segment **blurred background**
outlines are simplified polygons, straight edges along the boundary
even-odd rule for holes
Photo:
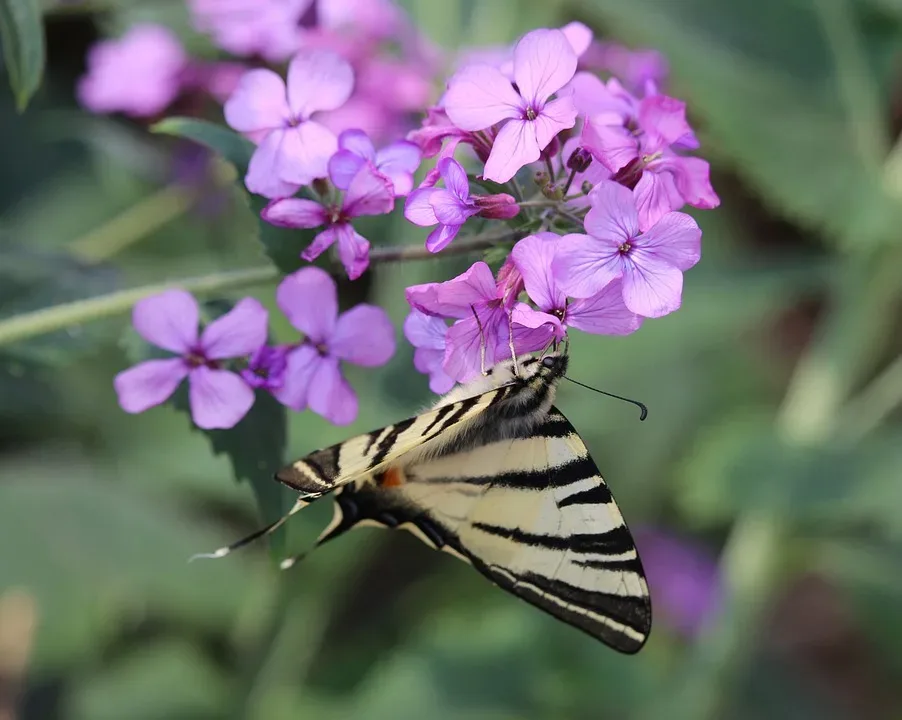
[[[167,405],[133,417],[118,409],[111,377],[127,366],[128,304],[97,312],[97,320],[42,328],[39,316],[24,334],[11,320],[21,313],[180,278],[265,267],[254,218],[230,169],[194,144],[148,133],[148,122],[87,113],[74,94],[91,44],[148,19],[172,27],[193,55],[216,57],[208,38],[193,32],[182,0],[45,1],[47,64],[42,86],[21,115],[9,91],[0,92],[0,707],[0,719],[268,718],[369,719],[821,718],[902,718],[902,304],[902,150],[895,145],[902,122],[902,3],[897,0],[510,0],[409,0],[401,3],[428,38],[445,49],[509,43],[528,29],[582,20],[602,39],[661,51],[670,64],[669,93],[686,101],[723,205],[695,215],[704,230],[702,263],[686,274],[683,308],[625,338],[573,337],[571,375],[580,381],[646,402],[651,414],[640,425],[633,408],[572,386],[562,388],[558,404],[581,431],[632,528],[648,572],[656,610],[652,637],[640,655],[625,657],[495,588],[467,566],[402,534],[363,528],[324,547],[283,576],[272,559],[308,547],[332,514],[326,501],[297,516],[273,549],[260,544],[218,562],[185,564],[188,556],[227,544],[260,525],[262,500],[182,414]],[[405,285],[451,278],[476,257],[376,266],[357,283],[341,285],[343,304],[371,301],[388,309],[399,330],[399,351],[386,368],[348,370],[362,409],[352,428],[334,427],[312,413],[290,415],[284,450],[263,427],[258,436],[289,459],[412,414],[431,398],[401,335]],[[421,244],[426,233],[395,214],[365,225],[373,244]],[[272,308],[275,282],[249,280],[232,298],[251,293]],[[221,109],[211,104],[191,111],[221,123]],[[270,489],[272,506],[291,501]]]

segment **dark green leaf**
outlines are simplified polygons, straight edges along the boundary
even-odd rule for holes
[[[155,132],[189,139],[207,146],[235,166],[238,176],[238,182],[243,189],[247,167],[254,150],[254,145],[241,135],[225,127],[205,121],[188,118],[175,117],[165,119],[152,127]],[[279,228],[259,220],[260,211],[266,206],[268,199],[249,193],[248,200],[250,209],[258,219],[260,240],[267,255],[277,267],[286,274],[296,270],[302,265],[300,251],[313,240],[313,231]]]
[[[0,0],[0,39],[3,45],[6,69],[19,112],[23,111],[31,98],[40,85],[44,71],[45,57],[44,33],[38,0]]]

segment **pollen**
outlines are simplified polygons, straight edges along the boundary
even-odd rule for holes
[[[526,109],[525,115],[527,120],[532,121],[536,120],[537,114],[531,106]]]
[[[405,482],[405,477],[403,471],[399,468],[395,467],[391,467],[382,473],[377,483],[382,487],[401,487]]]
[[[629,242],[625,242],[620,245],[618,249],[621,254],[628,254],[631,249],[631,245]]]

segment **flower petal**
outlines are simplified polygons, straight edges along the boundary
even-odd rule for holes
[[[364,159],[375,163],[377,156],[375,148],[370,138],[363,130],[357,129],[350,129],[342,132],[338,138],[338,145],[339,149],[348,151]]]
[[[545,148],[555,136],[562,131],[573,127],[576,122],[577,112],[571,96],[567,95],[553,100],[546,104],[538,114],[533,122],[537,143],[540,150]]]
[[[565,335],[565,331],[559,319],[553,315],[535,310],[524,303],[520,303],[513,308],[511,318],[514,343],[518,354],[532,352],[548,347],[554,339],[562,340]]]
[[[448,191],[452,193],[462,202],[467,200],[470,196],[469,183],[469,179],[465,170],[457,161],[450,157],[446,157],[439,161],[437,167]]]
[[[280,129],[271,131],[265,136],[252,155],[245,178],[245,185],[250,192],[269,198],[287,197],[293,195],[299,188],[302,183],[294,183],[283,180],[278,176],[279,169],[282,163],[281,154],[286,131]]]
[[[710,182],[710,166],[708,162],[699,158],[672,155],[659,161],[660,165],[670,169],[676,181],[677,187],[685,202],[700,209],[713,209],[719,205],[720,201]]]
[[[611,282],[597,294],[589,298],[575,300],[568,305],[565,318],[567,325],[593,334],[614,335],[626,335],[635,331],[641,326],[643,318],[630,311],[624,303],[622,283],[619,279]]]
[[[394,195],[392,183],[387,177],[379,172],[369,163],[365,163],[356,174],[349,185],[343,203],[344,214],[348,217],[357,217],[365,215],[377,215],[390,213],[394,206]]]
[[[493,144],[489,157],[486,162],[483,176],[487,179],[502,183],[509,181],[522,166],[540,159],[540,149],[537,142],[535,125],[528,120],[514,119],[507,122],[498,133]]]
[[[611,125],[599,122],[599,115],[587,119],[583,127],[581,138],[581,145],[589,150],[598,161],[605,165],[614,174],[637,158],[639,153],[639,143],[629,130],[621,125]]]
[[[448,89],[444,97],[444,109],[454,125],[463,130],[475,131],[484,129],[507,118],[518,118],[522,116],[523,100],[514,89],[510,81],[497,69],[491,66],[482,64],[467,65],[449,80]]]
[[[120,407],[127,413],[139,413],[162,403],[170,397],[184,378],[188,375],[188,365],[180,358],[145,361],[117,374],[114,379],[114,385]]]
[[[367,162],[363,157],[349,150],[341,149],[332,155],[328,162],[328,175],[333,184],[339,189],[346,190],[353,178],[357,173]]]
[[[134,328],[140,336],[155,346],[174,352],[182,354],[192,351],[197,343],[199,314],[197,302],[191,294],[183,290],[173,289],[142,299],[135,304],[132,315]]]
[[[250,355],[266,343],[267,335],[268,311],[259,301],[253,298],[243,298],[230,311],[209,324],[204,330],[199,340],[206,359],[224,359]]]
[[[447,225],[441,224],[427,236],[425,246],[429,252],[434,253],[440,252],[443,249],[455,238],[462,226],[463,225]]]
[[[684,206],[684,199],[677,186],[674,176],[664,167],[648,168],[643,172],[634,190],[638,212],[639,228],[643,230],[650,228],[665,215],[679,209]]]
[[[202,429],[225,429],[233,427],[245,416],[253,404],[255,397],[254,392],[240,376],[230,371],[200,366],[191,370],[189,374],[189,401],[193,422]]]
[[[553,261],[556,253],[559,236],[550,232],[542,232],[522,239],[516,244],[511,252],[511,257],[522,277],[529,297],[541,309],[547,311],[562,309],[566,306],[566,295],[558,286],[552,270]]]
[[[428,315],[415,309],[413,309],[404,321],[404,334],[408,341],[416,348],[439,350],[444,351],[445,345],[445,337],[448,327],[444,320],[438,317]]]
[[[269,223],[280,227],[297,228],[314,228],[326,223],[326,212],[322,205],[314,201],[300,198],[284,198],[270,201],[263,209],[260,214],[262,219]]]
[[[348,362],[365,367],[374,367],[384,365],[394,354],[396,346],[394,328],[386,312],[381,308],[367,304],[360,304],[340,315],[328,345],[330,353]]]
[[[328,232],[332,232],[337,240],[338,256],[347,273],[350,280],[355,280],[360,277],[369,265],[369,255],[370,243],[348,223],[344,223],[335,226]]]
[[[281,181],[303,185],[309,184],[314,178],[324,178],[328,176],[328,162],[337,149],[337,140],[333,132],[315,121],[307,121],[285,131],[279,154],[276,171]]]
[[[333,357],[324,357],[317,365],[310,382],[307,401],[310,408],[334,424],[339,425],[345,425],[351,423],[356,418],[358,411],[358,403],[356,395],[341,373],[338,359]]]
[[[578,234],[567,234],[559,240],[558,251],[553,263],[553,271],[558,284],[564,292],[573,297],[580,298],[590,297],[601,291],[609,283],[623,274],[621,253],[616,249],[594,241],[589,236]]]
[[[566,36],[560,29],[538,29],[525,34],[517,44],[514,50],[514,78],[521,95],[534,109],[571,80],[577,69],[577,56]]]
[[[350,97],[354,84],[354,73],[349,63],[339,55],[331,50],[315,49],[300,52],[291,61],[288,68],[287,93],[289,106],[296,119],[308,120],[313,112],[334,110],[342,106]]]
[[[471,266],[467,271],[452,279],[437,285],[436,290],[437,305],[441,308],[437,314],[458,318],[472,317],[472,307],[477,307],[497,299],[497,289],[492,272],[486,262],[478,261]]]
[[[418,311],[431,316],[443,316],[437,298],[437,290],[440,283],[426,283],[408,287],[405,291],[405,297],[411,308]]]
[[[224,104],[223,108],[225,119],[228,125],[239,132],[252,132],[261,130],[281,128],[287,125],[291,114],[286,97],[285,83],[279,75],[269,69],[253,69],[242,75],[235,90]]]
[[[597,184],[590,193],[589,198],[592,207],[587,214],[584,223],[586,231],[594,238],[614,247],[618,247],[639,235],[639,220],[634,193],[628,188],[613,181],[604,181]]]
[[[445,372],[442,366],[444,351],[421,349],[417,349],[414,354],[414,362],[419,372],[425,372],[429,374],[429,387],[432,392],[443,395],[450,391],[457,382]],[[422,367],[427,367],[430,369],[419,369]],[[424,355],[428,355],[428,359],[424,358]]]
[[[478,212],[480,209],[462,201],[456,194],[444,189],[437,189],[430,197],[430,202],[434,210],[436,217],[441,224],[445,225],[460,226],[470,217]]]
[[[306,408],[309,386],[315,371],[322,357],[310,343],[304,343],[287,353],[285,364],[285,370],[281,386],[272,391],[273,396],[282,404],[296,411],[300,411]]]
[[[657,260],[666,263],[684,271],[692,267],[700,260],[701,246],[701,231],[695,220],[687,214],[675,212],[664,216],[651,228],[637,239],[630,254],[635,262],[644,264],[646,256],[653,256]]]
[[[301,257],[306,261],[311,262],[315,260],[325,251],[335,243],[338,238],[334,228],[330,227],[316,235],[313,240],[301,253]]]
[[[455,322],[448,330],[446,338],[447,343],[442,367],[446,374],[459,382],[463,382],[472,378],[481,372],[481,349],[483,345],[483,336],[475,317],[471,316]],[[485,366],[487,370],[496,363],[494,337],[492,342],[485,341]],[[488,314],[484,312],[480,314],[480,321]]]
[[[623,298],[629,310],[645,317],[661,317],[672,312],[680,307],[683,281],[682,272],[674,266],[648,256],[639,256],[635,253],[630,253],[634,261],[623,263]]]
[[[438,220],[430,200],[433,193],[440,191],[439,188],[431,187],[414,190],[407,198],[404,209],[404,215],[406,219],[418,226],[425,227],[437,224]]]
[[[377,169],[392,180],[395,196],[405,196],[410,192],[413,186],[413,174],[420,165],[422,158],[422,153],[415,143],[405,140],[401,140],[393,143],[384,148],[377,153],[376,160]]]
[[[639,125],[646,134],[643,143],[643,148],[650,154],[666,148],[685,135],[692,135],[692,129],[686,120],[685,113],[686,108],[685,103],[674,98],[664,95],[652,95],[644,98],[639,105],[638,119]]]
[[[577,21],[573,21],[560,28],[577,57],[579,57],[589,49],[593,38],[593,33],[591,29],[583,23]]]
[[[277,288],[276,299],[279,307],[293,326],[305,334],[313,344],[317,344],[327,342],[334,330],[338,312],[338,302],[335,282],[327,272],[317,267],[305,267],[284,278]]]

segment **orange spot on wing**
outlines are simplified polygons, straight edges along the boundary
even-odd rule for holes
[[[390,467],[382,474],[379,485],[385,487],[398,487],[404,484],[405,478],[403,471],[399,468],[395,467]]]

